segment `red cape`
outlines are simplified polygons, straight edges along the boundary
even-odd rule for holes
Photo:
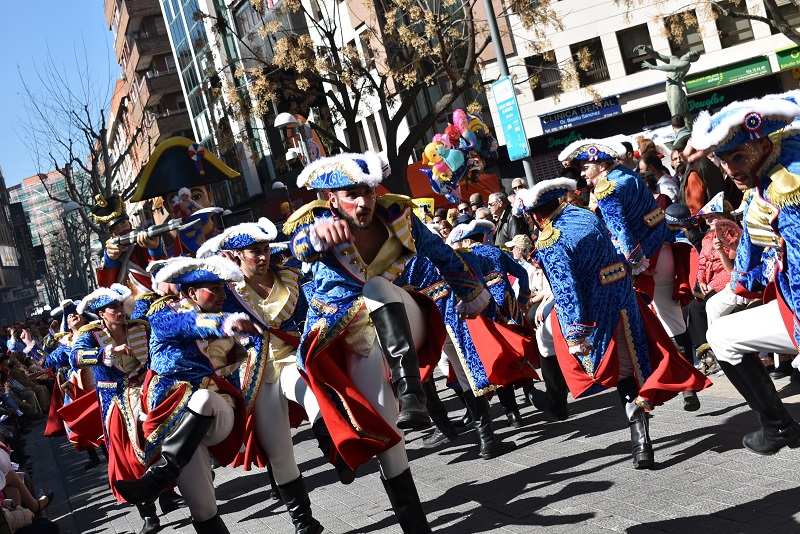
[[[479,357],[485,368],[488,380],[493,384],[503,386],[515,383],[521,379],[532,379],[539,380],[539,376],[534,369],[534,365],[538,366],[540,357],[533,330],[525,326],[506,324],[500,324],[482,316],[475,319],[467,319],[466,323]]]
[[[640,387],[639,396],[650,409],[661,405],[683,391],[700,391],[712,385],[711,381],[685,359],[681,354],[659,320],[646,304],[641,295],[637,291],[637,303],[644,323],[651,369],[651,374]],[[551,313],[553,336],[559,363],[573,397],[578,398],[594,385],[599,384],[605,387],[615,387],[618,381],[619,363],[616,347],[616,335],[612,339],[594,375],[590,377],[581,365],[578,359],[569,352],[569,348],[563,336],[556,313]],[[617,328],[622,328],[621,320]]]
[[[383,452],[400,442],[402,438],[373,408],[367,400],[354,386],[347,373],[346,353],[341,339],[346,327],[322,349],[317,349],[318,331],[309,333],[307,353],[314,355],[306,358],[306,373],[304,377],[318,400],[321,412],[339,454],[351,469],[355,469],[379,453]],[[418,351],[422,381],[428,379],[440,358],[446,335],[445,325],[440,313],[432,300],[418,293],[409,292],[422,309],[423,316],[427,317],[429,326],[425,343]],[[358,313],[367,313],[364,305]]]
[[[59,416],[58,411],[63,405],[63,396],[64,394],[56,380],[53,388],[47,422],[44,433],[45,437],[53,437],[66,435],[63,419]]]

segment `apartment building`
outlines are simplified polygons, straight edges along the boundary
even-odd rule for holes
[[[691,2],[645,3],[631,10],[613,0],[561,0],[553,4],[565,29],[549,35],[545,53],[533,53],[532,37],[513,16],[508,17],[514,43],[505,49],[511,73],[517,82],[517,97],[537,177],[548,177],[558,169],[557,154],[570,142],[583,138],[600,138],[619,133],[629,135],[666,124],[670,117],[665,94],[665,73],[642,68],[642,61],[656,61],[633,48],[641,43],[664,55],[681,56],[692,49],[701,55],[688,74],[686,84],[690,114],[706,109],[715,111],[730,102],[800,87],[800,48],[764,23],[745,19],[735,19],[719,14],[714,18]],[[561,86],[561,71],[582,49],[589,49],[592,59],[590,69],[578,72],[579,87],[566,91]],[[658,13],[678,13],[689,8],[698,20],[698,27],[683,26],[683,39],[679,42],[667,38],[664,18]],[[784,15],[794,27],[800,27],[800,11],[788,0],[777,0]],[[743,0],[732,9],[747,9],[750,14],[767,16],[762,0]],[[488,61],[482,73],[484,82],[497,80],[499,73],[496,61]],[[534,75],[540,80],[535,89],[523,81]],[[497,121],[497,109],[490,97],[492,113]],[[500,143],[504,144],[503,131],[497,131]]]

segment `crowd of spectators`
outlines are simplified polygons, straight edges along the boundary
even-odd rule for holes
[[[59,532],[58,526],[41,514],[54,500],[54,494],[51,490],[41,495],[34,487],[32,475],[35,459],[25,453],[26,441],[24,436],[31,431],[31,425],[46,418],[49,411],[55,377],[52,372],[43,367],[45,353],[42,349],[47,337],[54,334],[53,325],[42,320],[29,319],[26,323],[16,323],[0,329],[0,390],[0,480],[1,496],[0,533],[9,532],[16,534],[50,534]]]

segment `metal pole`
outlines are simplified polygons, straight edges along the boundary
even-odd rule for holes
[[[503,45],[497,24],[495,11],[491,0],[483,0],[484,7],[486,12],[487,21],[501,76],[505,77],[510,75]],[[522,159],[522,162],[528,187],[532,187],[535,182],[532,165],[528,157]]]

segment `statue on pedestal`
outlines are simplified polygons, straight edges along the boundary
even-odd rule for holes
[[[656,65],[644,60],[642,68],[667,72],[666,87],[667,102],[671,116],[679,115],[684,117],[686,127],[690,129],[691,125],[688,109],[687,98],[684,88],[684,80],[693,63],[699,59],[699,53],[695,51],[690,51],[680,57],[672,55],[664,55],[645,45],[637,45],[633,51],[643,51],[650,56],[665,63],[665,65]]]

